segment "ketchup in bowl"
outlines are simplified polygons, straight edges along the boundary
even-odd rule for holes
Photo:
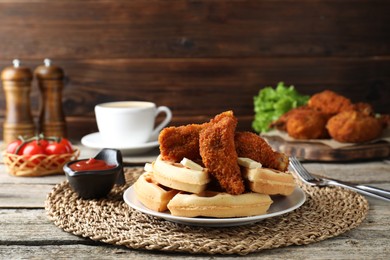
[[[104,170],[111,169],[116,167],[116,165],[110,165],[108,164],[103,160],[93,158],[89,158],[91,159],[81,160],[75,163],[69,165],[69,168],[73,170],[74,171],[87,171]]]
[[[122,185],[126,184],[123,168],[122,156],[120,150],[114,149],[104,148],[93,158],[89,159],[76,160],[66,163],[63,168],[64,171],[69,184],[73,191],[79,195],[82,199],[98,199],[107,196],[115,184]]]

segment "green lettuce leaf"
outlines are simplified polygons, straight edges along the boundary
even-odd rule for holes
[[[293,85],[289,86],[290,87],[285,86],[283,82],[279,82],[275,89],[274,87],[268,86],[260,90],[257,96],[254,96],[254,110],[255,114],[254,119],[252,123],[252,127],[256,132],[261,133],[269,131],[269,126],[272,122],[276,120],[283,114],[294,108],[307,104],[309,96],[299,94],[296,90]]]

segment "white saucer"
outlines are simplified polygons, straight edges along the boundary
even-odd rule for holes
[[[228,218],[208,218],[200,217],[192,218],[175,216],[171,215],[169,211],[161,212],[154,211],[144,206],[136,197],[134,186],[131,186],[125,191],[123,196],[125,203],[134,209],[149,215],[165,219],[166,220],[187,225],[211,227],[225,227],[246,225],[255,223],[267,218],[275,217],[292,211],[300,207],[306,200],[306,196],[303,190],[298,187],[296,187],[293,193],[288,196],[272,196],[273,203],[266,214],[248,217]]]
[[[116,149],[120,150],[123,154],[129,155],[146,153],[148,151],[154,148],[159,146],[158,140],[140,144],[129,146],[116,146],[102,140],[101,136],[99,132],[95,132],[82,137],[81,142],[84,145],[90,148],[94,148],[98,149],[109,148]]]

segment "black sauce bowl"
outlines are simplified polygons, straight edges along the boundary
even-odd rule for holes
[[[69,166],[85,159],[74,160],[65,164],[63,168],[71,188],[83,199],[96,199],[104,197],[109,193],[115,184],[121,185],[125,184],[123,168],[122,154],[119,150],[104,148],[93,158],[103,160],[110,165],[116,165],[113,169],[101,170],[74,171]]]

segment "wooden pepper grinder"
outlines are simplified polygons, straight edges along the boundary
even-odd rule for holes
[[[6,102],[6,111],[5,120],[3,126],[3,140],[6,145],[17,139],[20,136],[32,137],[35,133],[35,127],[31,111],[30,102],[30,98],[32,74],[30,69],[22,66],[19,60],[15,59],[13,62],[13,66],[5,68],[2,72],[1,75]]]
[[[60,67],[52,65],[51,60],[45,58],[44,64],[36,68],[34,73],[37,79],[41,93],[40,113],[39,120],[39,130],[46,136],[66,137],[66,125],[65,116],[62,107],[62,94],[64,74],[63,70]]]

